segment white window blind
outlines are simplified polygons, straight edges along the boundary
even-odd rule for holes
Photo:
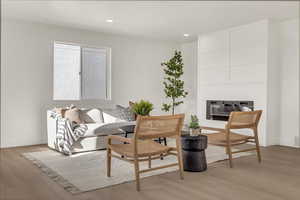
[[[86,47],[78,45],[72,45],[57,43],[54,44],[54,100],[69,100],[92,99],[108,99],[108,90],[109,92],[108,83],[110,77],[107,76],[108,68],[108,61],[110,51],[106,48],[94,48]]]
[[[81,65],[80,46],[70,45],[55,43],[54,46],[54,100],[79,100],[81,95],[80,87],[81,83],[80,76]]]
[[[106,77],[107,73],[106,69],[107,63],[106,49],[84,48],[82,48],[82,98],[85,99],[106,99],[107,97],[107,82]]]

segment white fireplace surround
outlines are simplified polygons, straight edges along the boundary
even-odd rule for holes
[[[289,116],[282,112],[282,104],[286,101],[282,95],[282,75],[283,67],[290,67],[281,58],[283,57],[282,40],[284,40],[282,32],[284,32],[287,27],[277,22],[273,22],[269,20],[264,20],[253,23],[216,32],[199,35],[198,39],[197,74],[197,96],[196,100],[197,108],[197,114],[202,125],[219,127],[223,127],[226,122],[210,120],[206,120],[206,100],[227,100],[254,101],[254,105],[255,109],[262,109],[263,113],[259,128],[261,145],[265,146],[276,144],[282,144],[281,139],[287,137],[295,137],[286,142],[291,146],[298,146],[297,136],[299,137],[299,125],[292,120],[299,121],[299,102],[298,91],[294,99],[289,99],[294,103],[296,111]],[[285,136],[281,126],[289,127],[289,130],[293,129],[294,136],[289,133]],[[288,87],[295,87],[299,89],[299,72],[297,75],[297,85],[291,85]],[[282,115],[286,117],[292,118],[290,122],[282,119]],[[299,51],[299,46],[293,50]],[[292,59],[299,62],[295,56]],[[296,63],[292,63],[295,69]],[[284,93],[288,95],[289,91]],[[296,23],[292,22],[295,26]]]

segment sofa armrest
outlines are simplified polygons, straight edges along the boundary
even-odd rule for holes
[[[55,145],[54,144],[56,139],[57,125],[57,120],[52,117],[51,116],[52,111],[49,111],[48,109],[47,114],[47,131],[48,145],[50,148],[55,149]]]

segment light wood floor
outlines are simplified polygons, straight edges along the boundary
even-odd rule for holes
[[[226,162],[220,162],[214,166],[210,166],[206,172],[200,173],[189,173],[185,172],[185,180],[180,180],[177,172],[142,179],[141,184],[141,192],[136,192],[134,183],[128,183],[76,195],[72,195],[64,190],[57,184],[44,175],[40,170],[27,160],[21,157],[20,153],[45,149],[45,146],[34,146],[30,147],[14,148],[1,150],[0,173],[0,199],[3,200],[107,200],[137,200],[141,199],[150,200],[183,200],[187,199],[192,200],[236,200],[261,200],[300,200],[300,149],[291,148],[278,146],[274,146],[262,149],[263,163],[259,165],[255,156],[243,157],[234,160],[234,169],[229,169]]]

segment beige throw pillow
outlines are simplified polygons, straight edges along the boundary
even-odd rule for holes
[[[67,110],[69,109],[65,108],[54,108],[53,111],[59,114],[60,114],[63,118],[66,111]]]
[[[82,122],[80,118],[80,111],[79,109],[75,107],[65,111],[64,116],[64,117],[68,119],[72,122],[74,122],[78,124],[81,124]]]

